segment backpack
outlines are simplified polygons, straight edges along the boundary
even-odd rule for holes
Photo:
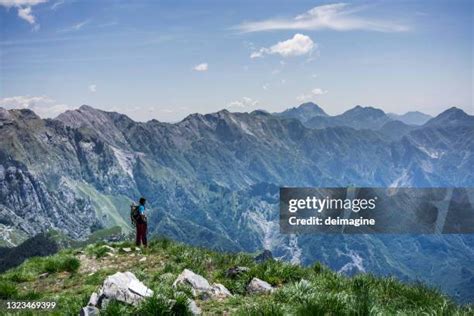
[[[139,206],[134,204],[133,204],[129,207],[131,207],[130,213],[130,217],[132,224],[136,225],[136,224],[138,221],[140,216],[139,211]]]

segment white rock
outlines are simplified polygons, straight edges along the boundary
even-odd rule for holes
[[[212,289],[209,283],[205,278],[200,275],[196,274],[190,270],[184,269],[183,271],[177,278],[173,283],[173,287],[177,287],[179,285],[188,285],[192,287],[193,296],[197,296],[201,293],[209,293]]]
[[[192,315],[201,315],[202,313],[201,309],[199,308],[194,300],[188,299],[188,308]]]
[[[212,287],[211,292],[212,290],[211,296],[214,298],[226,298],[232,296],[232,295],[228,289],[223,285],[218,283],[216,283],[212,285]]]
[[[128,286],[129,290],[141,296],[146,297],[150,297],[153,295],[153,291],[148,288],[141,282],[137,280],[132,280]]]
[[[173,287],[177,287],[179,285],[189,285],[192,289],[192,293],[195,297],[201,294],[206,294],[208,298],[224,298],[228,297],[232,295],[228,289],[224,285],[220,284],[214,284],[211,286],[207,280],[203,277],[191,271],[192,270],[185,269],[178,277],[173,283]]]
[[[129,252],[133,251],[130,249],[132,248],[122,248],[123,251],[128,253]]]
[[[142,257],[139,261],[139,262],[143,262],[146,261],[147,258],[146,257]]]
[[[247,288],[247,292],[251,294],[270,293],[275,289],[268,283],[264,281],[254,277],[248,285]]]
[[[108,299],[115,299],[122,302],[134,305],[138,305],[138,303],[146,297],[149,297],[153,295],[153,291],[145,286],[144,284],[137,279],[133,273],[127,271],[123,273],[122,272],[118,272],[113,275],[107,277],[103,284],[101,293],[99,293],[99,296],[104,296]]]
[[[95,292],[93,292],[90,297],[88,304],[90,306],[96,306],[98,302],[98,300],[99,298],[97,293]]]
[[[83,308],[82,308],[80,312],[80,316],[98,316],[100,313],[99,309],[93,306],[87,306]]]

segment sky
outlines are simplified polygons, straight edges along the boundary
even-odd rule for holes
[[[87,104],[100,109],[124,113],[136,120],[178,121],[192,113],[211,113],[226,108],[231,111],[244,112],[260,109],[275,112],[309,101],[317,103],[329,114],[339,114],[357,105],[378,107],[387,112],[402,113],[416,110],[435,115],[452,106],[456,106],[473,115],[473,1],[448,0],[364,1],[246,1],[164,1],[140,0],[130,1],[108,0],[0,0],[0,106],[7,108],[30,108],[43,117],[54,117],[63,111]]]

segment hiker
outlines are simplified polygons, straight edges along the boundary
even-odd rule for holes
[[[132,213],[131,218],[132,222],[136,227],[136,246],[140,246],[142,243],[145,248],[147,247],[147,218],[145,214],[145,209],[146,199],[142,196],[139,201],[139,206],[132,205]]]

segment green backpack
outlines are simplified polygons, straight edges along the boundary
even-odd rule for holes
[[[133,204],[129,207],[131,207],[130,214],[131,223],[134,225],[136,225],[136,224],[139,219],[140,214],[139,213],[139,206],[134,204]]]

